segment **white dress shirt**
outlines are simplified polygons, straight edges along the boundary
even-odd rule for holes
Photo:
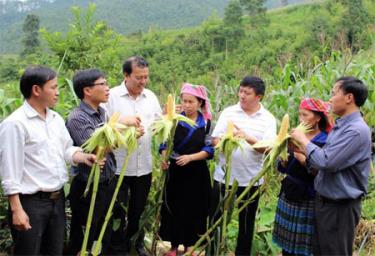
[[[120,86],[115,87],[110,90],[110,96],[108,101],[105,106],[110,117],[115,112],[119,112],[123,117],[139,115],[141,119],[141,123],[144,127],[145,131],[144,135],[138,139],[138,146],[136,150],[130,157],[125,175],[128,176],[142,176],[152,172],[152,156],[151,149],[152,137],[150,133],[150,126],[156,118],[160,117],[162,113],[160,105],[156,96],[152,91],[145,89],[142,92],[136,99],[130,96],[124,82],[122,82]],[[126,150],[122,149],[114,151],[117,165],[116,174],[119,175],[123,166],[126,155]]]
[[[276,120],[272,114],[261,105],[260,108],[256,113],[249,115],[241,108],[239,104],[237,104],[224,109],[219,118],[211,137],[222,137],[225,132],[226,134],[228,121],[231,121],[248,135],[254,136],[257,140],[272,139],[276,137]],[[258,174],[262,167],[263,161],[263,154],[256,151],[246,142],[242,150],[240,149],[235,150],[232,156],[230,185],[233,183],[233,179],[237,180],[241,187],[247,186],[251,179]],[[219,156],[219,162],[216,166],[214,177],[217,182],[225,183],[224,173],[222,168],[225,163],[224,156]],[[260,180],[258,185],[262,184],[264,180]]]
[[[0,169],[1,181],[5,195],[10,195],[19,193],[24,194],[32,194],[40,191],[51,192],[61,189],[68,180],[68,174],[65,161],[73,163],[72,157],[75,152],[82,149],[72,146],[73,143],[65,126],[63,118],[57,113],[51,110],[47,109],[45,120],[40,117],[36,110],[25,101],[23,105],[14,112],[0,124]]]

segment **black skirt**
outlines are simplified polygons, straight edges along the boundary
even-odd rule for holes
[[[207,166],[206,161],[194,161],[184,166],[177,166],[175,160],[171,160],[170,167],[168,171],[166,183],[166,190],[164,194],[164,199],[161,212],[161,219],[160,236],[165,241],[169,241],[174,245],[182,244],[186,246],[193,246],[200,236],[206,232],[209,207],[209,197],[211,188],[209,171]]]

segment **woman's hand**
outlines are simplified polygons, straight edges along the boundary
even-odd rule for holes
[[[161,169],[165,171],[168,170],[170,163],[169,165],[169,161],[163,160],[162,159],[161,165]]]
[[[178,157],[177,156],[176,161],[177,159],[176,164],[180,166],[184,166],[188,164],[189,162],[193,161],[193,159],[191,155],[182,155]]]
[[[304,166],[306,166],[306,156],[302,153],[298,152],[294,152],[293,154],[294,156],[297,160],[299,162]]]

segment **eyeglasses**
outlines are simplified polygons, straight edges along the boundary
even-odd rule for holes
[[[108,86],[108,82],[106,81],[104,81],[100,83],[94,83],[93,86],[99,85],[100,86]]]

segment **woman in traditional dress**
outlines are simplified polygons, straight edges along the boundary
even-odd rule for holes
[[[206,159],[212,157],[214,150],[207,138],[209,133],[211,116],[207,94],[205,87],[186,83],[182,85],[181,96],[182,106],[183,112],[181,113],[195,122],[194,128],[184,122],[179,122],[175,131],[173,152],[169,160],[169,163],[163,162],[162,168],[169,172],[167,174],[166,187],[161,214],[161,220],[160,235],[163,240],[171,242],[171,249],[164,255],[169,256],[173,256],[177,255],[177,249],[181,243],[184,247],[186,252],[199,239],[199,235],[205,234],[209,207],[210,181],[210,177]],[[164,146],[161,150],[165,150]]]
[[[314,231],[314,201],[315,195],[314,184],[314,179],[316,171],[309,168],[306,160],[306,156],[290,147],[288,162],[278,161],[278,170],[286,175],[282,182],[276,213],[273,234],[273,240],[282,250],[282,255],[312,255],[312,239]],[[300,121],[310,126],[312,130],[307,133],[307,137],[315,144],[321,147],[326,143],[327,135],[331,127],[330,121],[328,115],[328,104],[318,99],[310,98],[305,98],[301,103],[299,109],[299,117]]]

